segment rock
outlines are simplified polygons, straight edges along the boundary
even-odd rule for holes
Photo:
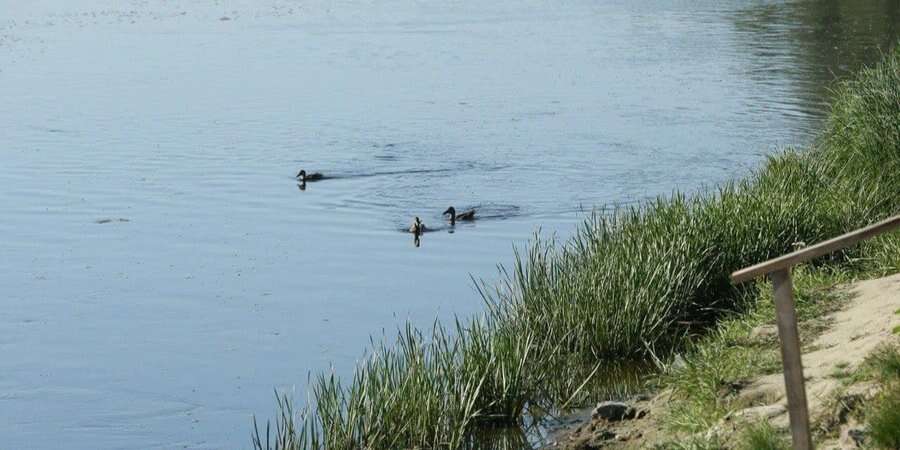
[[[851,427],[846,427],[841,431],[840,442],[841,448],[848,449],[860,448],[865,444],[867,431],[863,428],[858,426],[849,426]]]
[[[635,409],[627,404],[622,402],[606,401],[598,404],[592,412],[592,418],[605,420],[609,422],[613,422],[633,419],[637,413]]]
[[[865,439],[867,434],[866,430],[862,429],[848,429],[847,435],[858,445],[856,446],[861,446],[865,443]]]

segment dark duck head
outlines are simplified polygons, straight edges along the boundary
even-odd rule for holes
[[[304,170],[300,170],[296,176],[299,181],[303,182],[320,180],[324,178],[321,173],[308,173]]]
[[[463,212],[458,214],[453,206],[449,206],[443,213],[443,215],[449,215],[451,225],[455,225],[456,220],[466,221],[470,221],[474,220],[475,216],[475,210],[473,209]]]

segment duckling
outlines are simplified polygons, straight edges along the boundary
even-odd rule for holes
[[[318,181],[324,179],[324,176],[320,173],[313,173],[307,174],[306,170],[300,170],[296,176],[297,179],[302,182],[309,182]]]
[[[409,232],[414,234],[417,236],[425,232],[426,228],[425,224],[421,221],[419,217],[415,217],[413,223],[409,228]]]
[[[471,221],[475,220],[475,210],[471,209],[458,214],[453,206],[450,206],[447,210],[443,212],[443,215],[450,215],[450,225],[455,225],[456,220],[465,221]]]

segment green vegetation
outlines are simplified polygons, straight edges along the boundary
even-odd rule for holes
[[[900,230],[879,236],[863,244],[864,252],[868,257],[866,261],[869,270],[880,275],[886,275],[900,271]]]
[[[819,144],[805,151],[788,151],[772,157],[748,178],[693,196],[680,194],[590,220],[566,243],[538,239],[497,285],[478,284],[488,309],[482,316],[455,324],[450,331],[437,324],[429,333],[406,326],[392,345],[376,344],[346,386],[333,375],[320,375],[311,383],[309,404],[294,415],[285,399],[280,399],[281,412],[273,432],[255,433],[256,448],[317,449],[470,448],[475,434],[493,427],[520,424],[524,419],[563,404],[578,404],[603,394],[598,389],[614,368],[628,367],[623,361],[660,360],[688,345],[701,354],[678,383],[699,393],[719,388],[719,382],[740,377],[743,370],[774,369],[773,361],[752,359],[753,347],[737,354],[716,346],[740,335],[727,327],[748,327],[735,314],[764,317],[772,312],[760,307],[760,285],[734,287],[727,276],[732,270],[791,251],[796,245],[821,241],[900,211],[900,59],[899,49],[839,88],[827,128]],[[896,252],[884,249],[898,241],[886,238],[815,262],[815,267],[833,267],[861,259],[882,271],[896,267]],[[801,296],[800,317],[815,316],[823,305],[817,300],[805,302]],[[725,337],[690,344],[725,317],[726,322],[714,332]],[[841,269],[811,270],[809,276],[840,279]],[[682,425],[691,430],[712,419],[693,414],[702,420]],[[714,401],[702,398],[692,408],[700,410]]]
[[[760,281],[757,295],[753,298],[751,307],[741,314],[734,314],[720,321],[714,329],[701,338],[686,345],[683,364],[663,372],[660,377],[661,386],[672,390],[672,400],[668,406],[666,423],[671,432],[701,433],[715,425],[731,411],[750,406],[734,395],[742,387],[743,381],[756,376],[780,371],[781,365],[776,331],[774,327],[775,316],[770,283]],[[792,271],[801,333],[804,343],[813,339],[823,327],[819,318],[839,308],[847,299],[846,294],[832,288],[838,284],[850,281],[852,275],[842,268],[830,267],[812,268],[801,265]],[[768,325],[769,334],[754,334],[754,330],[764,329]]]
[[[878,349],[866,359],[865,369],[872,374],[883,383],[888,383],[900,380],[900,343],[893,345],[887,345]]]
[[[873,441],[878,448],[889,449],[895,449],[900,448],[900,384],[895,382],[887,388],[877,400],[872,411],[867,414],[870,432]]]
[[[884,387],[881,393],[867,409],[866,416],[869,426],[869,431],[873,442],[877,448],[890,449],[900,448],[900,345],[895,344],[879,349],[869,358],[866,365],[869,371]]]
[[[760,423],[750,426],[741,434],[739,444],[737,448],[740,450],[788,450],[791,448],[790,443],[765,421]]]
[[[669,442],[658,444],[653,447],[656,450],[722,450],[725,445],[714,437],[711,439],[706,439],[699,437],[690,437],[677,441]]]

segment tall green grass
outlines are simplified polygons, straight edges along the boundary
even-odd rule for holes
[[[895,449],[900,448],[900,385],[896,381],[884,387],[884,390],[874,403],[867,415],[869,430],[875,448],[888,449]]]
[[[865,415],[868,423],[869,432],[874,448],[889,449],[895,449],[900,448],[900,344],[895,342],[880,348],[867,358],[866,367],[882,385],[882,392],[867,406]]]
[[[256,448],[305,449],[485,448],[475,436],[489,428],[519,424],[537,411],[586,400],[599,393],[597,380],[625,362],[662,358],[726,314],[747,309],[747,287],[734,287],[728,278],[730,271],[791,251],[795,246],[817,242],[899,212],[900,200],[900,50],[895,50],[881,63],[836,89],[833,110],[821,140],[805,151],[789,150],[774,156],[747,178],[695,195],[677,194],[607,215],[595,215],[567,242],[537,239],[497,284],[477,283],[486,302],[486,313],[472,320],[456,322],[449,331],[437,324],[428,333],[406,326],[391,345],[375,344],[347,385],[333,375],[321,375],[311,382],[309,403],[295,414],[286,399],[280,398],[281,413],[274,430],[254,431]],[[822,259],[819,264],[838,263],[861,254],[858,248]],[[864,251],[877,252],[880,247],[870,244]]]
[[[783,437],[767,422],[763,422],[749,426],[744,430],[740,437],[737,447],[738,450],[789,450],[791,447],[790,443]]]

